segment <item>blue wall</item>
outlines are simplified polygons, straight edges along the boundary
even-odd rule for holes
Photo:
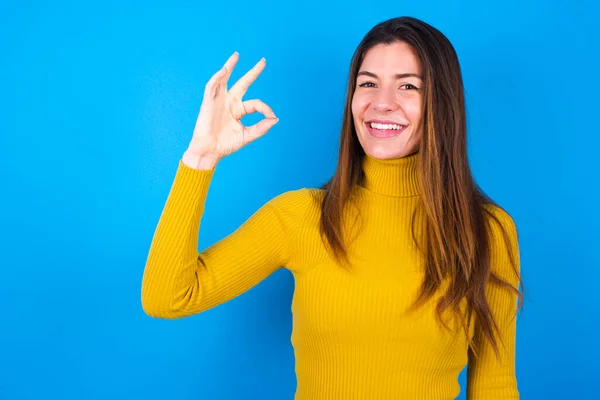
[[[113,2],[4,2],[0,6],[0,306],[0,399],[291,399],[295,388],[293,351],[290,343],[293,278],[283,269],[241,297],[201,315],[177,321],[154,320],[143,313],[140,301],[140,283],[149,245],[181,155],[189,142],[206,82],[235,49],[242,55],[231,80],[236,80],[264,55],[268,66],[245,98],[259,98],[271,105],[281,121],[268,135],[223,161],[211,187],[200,243],[202,248],[230,233],[264,202],[282,191],[321,184],[333,173],[349,58],[360,40],[374,24],[394,16],[409,15],[421,18],[442,30],[456,46],[463,67],[470,120],[470,152],[476,177],[482,186],[513,215],[520,229],[523,273],[528,294],[518,330],[517,370],[523,399],[588,399],[600,394],[599,379],[600,272],[598,195],[599,99],[599,13],[592,1],[503,1],[492,5],[479,1],[381,1],[371,4],[361,1],[326,2],[310,0],[283,7],[282,2],[223,1],[201,6],[199,2]]]

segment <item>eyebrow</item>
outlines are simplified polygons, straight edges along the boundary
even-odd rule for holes
[[[412,73],[405,73],[401,74],[397,74],[395,75],[395,79],[401,79],[409,77],[415,77],[420,79],[423,80],[423,79],[420,74]],[[362,71],[358,72],[357,77],[363,75],[378,79],[377,75],[371,72],[367,71]]]

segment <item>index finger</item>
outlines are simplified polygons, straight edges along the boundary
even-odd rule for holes
[[[264,69],[266,62],[264,56],[257,64],[236,82],[231,88],[230,93],[234,94],[240,98],[245,94],[249,87],[256,79]]]

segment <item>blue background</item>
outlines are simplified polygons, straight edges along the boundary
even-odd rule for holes
[[[292,399],[295,387],[293,350],[290,343],[293,278],[283,269],[244,295],[203,314],[177,321],[154,320],[143,313],[140,300],[141,278],[152,236],[181,156],[190,139],[206,82],[235,49],[241,57],[232,77],[232,83],[264,56],[267,67],[245,98],[259,98],[271,105],[281,121],[269,134],[221,162],[211,187],[200,242],[202,248],[230,233],[268,199],[286,190],[320,185],[333,173],[350,56],[365,33],[376,23],[395,16],[413,15],[435,25],[451,39],[459,54],[465,81],[470,129],[470,154],[476,178],[484,189],[513,215],[520,231],[522,265],[527,298],[518,326],[517,372],[523,399],[599,399],[600,270],[598,194],[599,13],[593,1],[505,1],[489,4],[479,1],[306,1],[295,4],[239,1],[201,2],[53,2],[4,0],[0,8],[0,307],[0,399]],[[465,373],[460,376],[464,399]],[[257,122],[257,115],[243,121]]]

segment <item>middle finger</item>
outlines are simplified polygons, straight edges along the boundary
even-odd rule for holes
[[[242,98],[248,89],[251,84],[253,83],[263,70],[266,64],[266,61],[263,57],[258,63],[241,78],[235,83],[231,89],[231,93],[241,98]]]

